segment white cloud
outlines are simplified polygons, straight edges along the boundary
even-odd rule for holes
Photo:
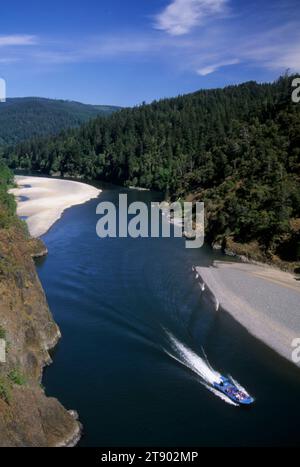
[[[196,73],[202,76],[205,76],[212,73],[225,66],[235,65],[236,64],[240,63],[240,60],[238,59],[233,59],[231,60],[223,61],[216,63],[204,66],[205,67],[199,68]]]
[[[174,36],[178,36],[186,34],[194,27],[202,23],[206,19],[212,16],[217,15],[225,11],[225,6],[228,0],[173,0],[160,14],[156,16],[155,28],[165,31],[169,34]]]
[[[241,40],[232,45],[231,49],[231,53],[240,58],[245,62],[251,65],[260,66],[270,70],[277,71],[281,73],[288,69],[294,72],[300,72],[300,22],[291,21],[279,27],[270,28],[269,30],[263,31],[252,36],[248,35]]]
[[[83,39],[65,42],[56,44],[54,48],[42,45],[30,51],[28,57],[39,63],[44,63],[52,65],[57,64],[61,64],[87,62],[91,62],[125,56],[128,57],[141,57],[145,58],[152,54],[158,53],[167,47],[167,43],[171,39],[163,40],[151,37],[129,34],[128,35],[100,36],[87,37]],[[21,54],[26,57],[25,53]]]
[[[291,46],[289,50],[285,51],[282,52],[279,56],[274,58],[272,62],[269,64],[272,69],[277,69],[281,67],[281,68],[290,69],[293,71],[299,72],[300,70],[300,44],[293,44],[295,45]]]
[[[277,17],[270,21],[267,28],[265,20],[257,24],[256,11],[253,10],[253,15],[234,15],[232,8],[230,18],[227,14],[227,6],[230,0],[175,0],[159,15],[160,27],[169,33],[161,34],[154,30],[141,32],[132,30],[119,32],[112,35],[76,36],[71,38],[41,37],[26,35],[0,35],[0,63],[4,65],[18,60],[29,66],[35,65],[41,69],[47,69],[74,63],[91,63],[122,60],[142,64],[147,62],[162,63],[181,74],[192,73],[202,76],[207,76],[222,68],[240,63],[244,69],[258,67],[266,70],[272,75],[275,71],[279,74],[289,68],[293,71],[300,71],[300,18],[286,19],[280,23]],[[197,24],[202,21],[202,27],[185,36],[183,34],[194,27],[197,18]],[[217,16],[211,16],[222,11],[222,18],[226,13],[226,21],[213,21]],[[232,68],[232,75],[234,78],[236,69]],[[31,47],[20,47],[24,45],[31,45]],[[242,17],[247,19],[241,21]]]
[[[37,41],[36,37],[31,35],[8,35],[4,36],[0,36],[0,47],[9,46],[21,46],[34,45],[38,42]]]

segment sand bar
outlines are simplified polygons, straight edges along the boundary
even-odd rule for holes
[[[292,360],[292,341],[296,338],[300,338],[300,283],[292,274],[271,268],[267,266],[224,261],[215,261],[211,267],[195,267],[198,273],[206,285],[220,304],[222,308],[228,312],[254,335],[287,359]]]
[[[50,228],[62,215],[65,210],[69,207],[85,203],[91,199],[96,198],[100,195],[101,191],[93,186],[80,182],[50,178],[23,176],[16,176],[15,181],[19,187],[9,191],[17,197],[17,212],[18,216],[25,218],[30,234],[34,237],[39,237],[46,233]]]

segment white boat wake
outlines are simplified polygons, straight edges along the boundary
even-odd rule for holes
[[[240,405],[236,403],[224,394],[219,391],[213,387],[208,385],[204,383],[202,383],[208,390],[221,399],[225,402],[231,405],[238,406]]]
[[[221,379],[221,374],[212,368],[208,361],[204,351],[203,352],[204,358],[202,358],[184,344],[177,340],[172,334],[165,330],[171,343],[174,354],[166,351],[169,356],[174,359],[188,368],[196,374],[201,377],[200,383],[204,385],[208,390],[227,403],[232,405],[239,406],[224,394],[220,392],[212,386],[215,383],[220,383]],[[237,383],[237,387],[239,387]]]

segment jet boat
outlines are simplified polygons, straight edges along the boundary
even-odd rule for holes
[[[243,390],[240,390],[236,385],[231,379],[227,377],[221,376],[220,381],[213,383],[214,388],[221,392],[228,397],[234,402],[240,405],[249,405],[254,402],[254,398],[253,398]]]

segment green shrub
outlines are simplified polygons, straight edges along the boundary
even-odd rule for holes
[[[0,228],[6,228],[10,227],[15,220],[16,202],[14,196],[8,193],[8,189],[12,186],[13,182],[13,174],[0,159]]]
[[[6,333],[5,329],[1,326],[0,327],[0,339],[5,339],[6,337]]]
[[[26,382],[26,380],[24,376],[20,370],[19,369],[15,369],[11,371],[10,372],[8,375],[9,380],[14,384],[21,386],[25,384]]]

